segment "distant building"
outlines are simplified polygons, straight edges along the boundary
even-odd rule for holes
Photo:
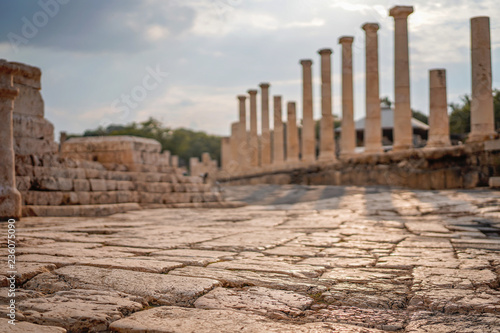
[[[382,104],[381,109],[382,144],[384,146],[384,150],[388,150],[392,149],[393,139],[394,117],[394,109]],[[414,147],[421,147],[425,146],[428,134],[429,126],[416,118],[411,119],[413,131],[413,143]],[[357,141],[357,147],[364,147],[364,140],[365,118],[363,118],[356,121],[355,125]],[[335,129],[337,133],[341,133],[341,127]]]

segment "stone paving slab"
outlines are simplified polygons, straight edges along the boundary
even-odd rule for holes
[[[261,186],[227,188],[225,195],[250,204],[246,207],[223,209],[167,209],[143,210],[96,218],[26,218],[16,223],[17,319],[16,331],[4,324],[8,309],[0,307],[0,332],[136,332],[432,332],[499,332],[500,319],[500,192],[491,190],[418,191],[377,187],[291,186]],[[9,303],[7,272],[0,271],[0,302]],[[0,254],[6,258],[7,250],[3,241],[0,245]],[[1,232],[6,233],[6,225],[0,225]]]

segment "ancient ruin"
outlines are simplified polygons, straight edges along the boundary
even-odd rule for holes
[[[500,154],[498,136],[494,128],[491,71],[491,49],[489,17],[476,17],[471,19],[471,54],[472,76],[471,132],[466,145],[451,146],[447,111],[446,74],[444,68],[429,71],[430,123],[427,144],[424,149],[414,148],[412,111],[410,101],[409,53],[407,17],[413,12],[413,6],[395,6],[389,10],[389,15],[394,17],[394,72],[395,106],[393,116],[393,138],[392,147],[383,145],[379,88],[378,33],[379,23],[366,23],[361,27],[365,32],[365,85],[366,101],[362,153],[356,153],[356,137],[353,110],[352,37],[346,36],[340,37],[338,41],[342,46],[342,116],[339,151],[335,149],[332,109],[331,86],[331,49],[318,50],[321,60],[321,112],[319,141],[315,141],[313,112],[312,60],[301,60],[302,70],[302,125],[297,129],[295,102],[287,102],[286,140],[282,142],[281,117],[277,112],[273,137],[273,149],[278,155],[273,168],[253,162],[250,169],[224,168],[217,179],[228,184],[286,183],[346,185],[387,185],[426,189],[461,188],[471,188],[495,183],[500,173],[498,158]],[[268,117],[265,105],[262,113],[263,125],[261,149],[267,157],[258,157],[259,146],[252,151],[252,160],[267,161]],[[258,142],[256,129],[251,126],[249,143],[252,147]],[[281,148],[286,152],[286,164],[279,164]],[[257,90],[251,90],[251,100],[256,98]],[[268,89],[262,94],[263,102],[267,99]],[[251,113],[251,121],[256,122],[256,113]],[[229,160],[236,161],[235,156],[225,157]],[[245,128],[240,116],[240,125]],[[300,145],[297,135],[300,130]],[[320,152],[316,155],[316,146]]]

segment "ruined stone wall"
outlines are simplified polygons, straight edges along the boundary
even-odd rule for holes
[[[473,188],[477,186],[488,186],[488,178],[500,175],[500,140],[483,143],[435,149],[419,149],[381,154],[360,155],[329,164],[317,164],[307,167],[297,167],[271,171],[230,178],[219,178],[222,183],[231,185],[254,184],[301,184],[324,185],[381,185],[396,186],[419,189]]]
[[[62,154],[58,154],[58,145],[54,140],[54,129],[52,124],[44,118],[44,105],[40,90],[41,70],[35,67],[15,63],[18,69],[13,75],[13,84],[19,91],[19,95],[14,101],[13,118],[16,185],[22,196],[22,212],[24,216],[99,216],[145,208],[211,206],[220,206],[222,199],[220,193],[207,184],[202,184],[201,177],[187,177],[183,175],[184,171],[169,161],[170,157],[169,152],[160,153],[162,147],[154,140],[132,137],[82,138],[68,140],[62,146]]]

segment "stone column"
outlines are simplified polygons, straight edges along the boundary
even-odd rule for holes
[[[199,163],[199,159],[196,157],[191,157],[189,161],[190,171],[190,175],[193,176],[199,176],[200,174],[198,167]]]
[[[221,169],[225,170],[229,170],[228,169],[231,159],[231,155],[230,138],[228,137],[222,137],[221,142]]]
[[[287,107],[287,128],[286,133],[287,139],[286,162],[299,162],[299,147],[298,132],[296,120],[296,106],[295,102],[288,102]]]
[[[413,147],[413,131],[411,123],[412,115],[410,103],[409,59],[407,18],[413,11],[413,6],[396,6],[390,9],[389,15],[394,17],[395,21],[395,38],[394,51],[395,67],[394,71],[395,93],[394,125],[393,130],[393,151],[409,149]]]
[[[13,87],[13,75],[16,70],[16,66],[11,64],[4,60],[0,60],[0,150],[0,221],[5,222],[11,219],[20,220],[22,213],[22,208],[21,193],[16,189],[15,172],[15,165],[13,121],[13,115],[14,101],[18,94],[18,89]]]
[[[332,161],[336,160],[335,151],[334,128],[334,122],[332,112],[332,95],[331,72],[331,54],[333,53],[331,49],[322,49],[318,51],[321,57],[321,93],[322,99],[321,103],[322,113],[322,117],[320,123],[320,146],[318,159],[322,161]]]
[[[274,96],[274,124],[273,147],[273,159],[272,163],[275,165],[279,165],[283,164],[284,160],[284,135],[282,117],[282,103],[281,96]]]
[[[450,145],[449,130],[449,119],[447,111],[448,107],[447,101],[446,82],[446,73],[445,69],[435,69],[429,71],[429,92],[430,108],[429,125],[430,125],[428,141],[426,147],[444,147]]]
[[[471,57],[472,79],[471,118],[471,131],[468,138],[468,142],[473,142],[482,141],[495,138],[496,134],[494,124],[494,111],[492,91],[491,51],[490,30],[489,17],[475,17],[471,18]]]
[[[271,140],[270,136],[269,115],[269,83],[260,83],[261,93],[261,100],[262,116],[261,120],[262,126],[261,141],[261,166],[271,165]]]
[[[342,45],[342,106],[341,143],[341,156],[349,157],[353,155],[356,147],[356,138],[353,105],[353,81],[352,58],[352,49],[353,37],[345,36],[340,38],[338,43]]]
[[[312,83],[312,73],[311,68],[312,64],[312,60],[301,60],[300,63],[302,65],[303,73],[303,106],[302,129],[302,161],[311,163],[315,161],[316,157],[315,150],[315,129],[313,117]]]
[[[172,167],[177,168],[179,167],[179,157],[176,155],[172,155],[171,158],[171,163]]]
[[[365,59],[366,65],[365,64],[366,76],[365,80],[366,90],[366,112],[364,138],[365,149],[365,153],[378,153],[382,152],[382,140],[381,117],[381,113],[379,91],[378,55],[378,40],[377,31],[379,27],[378,23],[367,23],[362,26],[362,28],[366,33]]]
[[[259,167],[259,141],[257,131],[257,113],[256,100],[257,90],[248,90],[248,94],[250,95],[250,133],[249,142],[250,164],[251,167]]]
[[[240,122],[234,122],[231,124],[230,153],[231,159],[229,163],[228,172],[231,173],[237,173],[240,169],[240,158],[239,154],[240,154],[239,148],[241,143],[241,139],[240,130],[241,126]]]
[[[239,105],[239,120],[237,157],[238,155],[239,169],[240,171],[246,169],[248,166],[248,162],[250,159],[249,154],[248,139],[246,127],[246,95],[238,95]]]

